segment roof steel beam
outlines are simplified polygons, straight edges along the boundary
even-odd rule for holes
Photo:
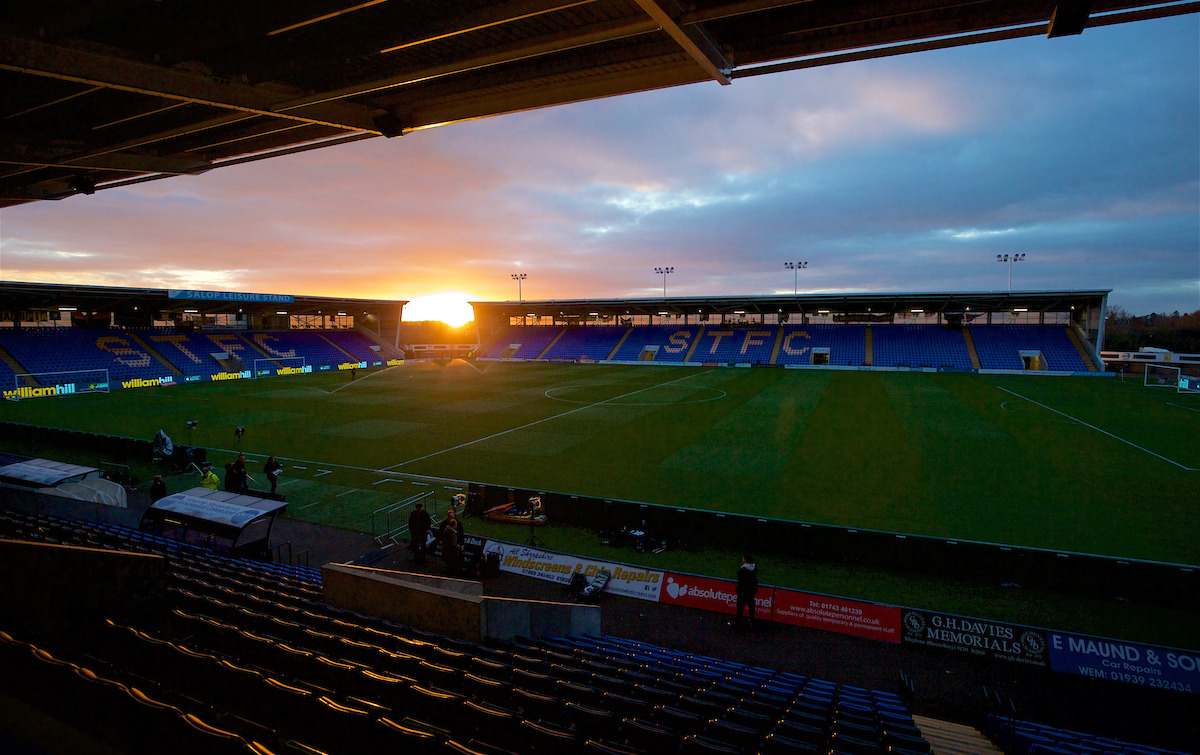
[[[371,119],[375,114],[362,107],[342,104],[325,105],[303,113],[292,112],[308,105],[278,106],[289,98],[285,95],[176,70],[16,37],[0,38],[0,69],[140,94],[258,115],[300,121],[352,131],[378,132]]]
[[[298,98],[281,104],[281,108],[295,108],[379,92],[428,80],[592,45],[658,31],[658,27],[652,20],[626,18],[596,23],[574,30],[554,33],[491,48],[488,54],[406,72],[401,74],[315,95]]]
[[[152,172],[177,175],[202,173],[213,167],[209,161],[192,157],[164,157],[117,152],[102,155],[74,157],[68,154],[54,154],[42,153],[0,145],[0,164],[39,167],[72,167],[109,170],[121,172],[140,173]]]
[[[683,26],[676,20],[682,15],[683,10],[675,0],[634,0],[669,36],[678,43],[689,56],[707,72],[710,77],[723,85],[729,85],[731,81],[729,75],[734,66],[699,23]]]

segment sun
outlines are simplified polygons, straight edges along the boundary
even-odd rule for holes
[[[441,321],[453,327],[458,327],[474,319],[473,309],[468,302],[471,297],[467,294],[459,292],[445,292],[415,297],[409,300],[403,311],[403,319],[409,321]]]

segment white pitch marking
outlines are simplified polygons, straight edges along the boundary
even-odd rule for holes
[[[1186,471],[1198,471],[1194,468],[1191,468],[1143,447],[1122,438],[1112,433],[1078,419],[1058,410],[1027,398],[1000,386],[994,386],[999,389],[1026,401],[1044,408],[1112,438],[1172,464]]]
[[[300,507],[301,512],[302,511],[317,505],[324,503],[323,501],[316,501],[316,502]]]
[[[372,485],[376,485],[388,482],[394,482],[401,483],[408,482],[405,480],[390,478],[386,479],[374,482]]]
[[[408,464],[479,443],[549,421],[609,403],[615,400],[681,381],[692,377],[696,377],[713,372],[713,368],[704,372],[693,375],[686,375],[680,378],[651,386],[624,394],[602,401],[587,405],[503,431],[484,437],[399,463],[383,469],[391,470]]]
[[[294,465],[293,468],[294,469],[308,470],[306,466],[302,466]]]
[[[1192,407],[1184,405],[1168,402],[1168,405],[1174,406],[1180,408],[1184,408],[1184,409],[1196,412],[1200,412],[1200,408]]]
[[[358,489],[351,489],[335,496],[335,498],[339,498],[352,493],[358,492]]]
[[[337,392],[356,383],[367,379],[373,376],[395,369],[396,365],[391,367],[386,367],[382,370],[374,372],[370,372],[363,377],[351,381],[331,391],[327,391],[328,394],[332,394]]]
[[[278,487],[281,487],[296,483],[297,482],[302,481],[298,479],[294,479],[283,483],[279,483]]]
[[[318,470],[314,477],[318,477],[327,475],[332,474],[332,470],[326,470],[318,468]]]

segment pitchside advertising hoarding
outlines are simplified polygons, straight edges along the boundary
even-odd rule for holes
[[[672,605],[677,605],[733,615],[736,611],[736,581],[724,580],[673,573],[666,573],[663,591],[659,598],[659,602]],[[770,587],[760,587],[755,596],[756,618],[770,620],[775,589]]]
[[[658,602],[663,579],[663,572],[650,569],[595,560],[498,541],[488,540],[483,545],[483,554],[497,553],[500,557],[500,570],[567,585],[576,572],[590,579],[602,570],[608,570],[612,576],[605,589],[609,593]]]
[[[1192,652],[1160,647],[1140,645],[1107,639],[1052,632],[1046,632],[1051,670],[1060,672],[1200,695],[1200,652]]]
[[[1044,668],[1048,666],[1046,634],[1043,630],[1000,622],[933,612],[904,609],[902,613],[903,639],[904,644],[955,651],[978,657],[1008,661]]]
[[[854,601],[836,597],[799,592],[776,588],[774,592],[774,620],[777,622],[824,630],[891,643],[901,643],[901,608],[894,606]]]

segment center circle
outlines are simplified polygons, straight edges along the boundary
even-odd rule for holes
[[[615,406],[664,406],[701,403],[719,400],[727,395],[725,391],[707,386],[663,385],[653,386],[639,391],[628,397],[630,400],[621,400],[621,395],[606,399],[584,400],[562,397],[554,394],[565,391],[601,388],[612,386],[626,388],[630,386],[617,383],[604,383],[575,386],[564,386],[545,390],[544,395],[548,398],[566,403],[585,405],[594,404],[607,404]],[[688,396],[679,400],[655,401],[644,400],[648,395],[661,390],[688,392]],[[701,397],[694,397],[698,394],[708,394]]]

